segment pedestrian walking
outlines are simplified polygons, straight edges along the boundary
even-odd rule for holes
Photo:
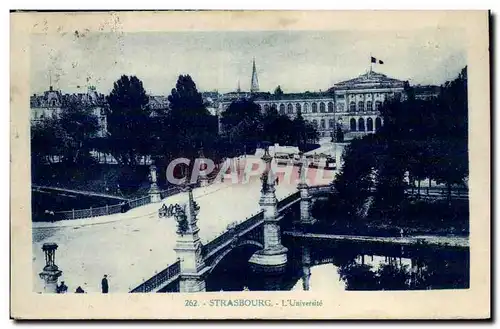
[[[108,293],[109,289],[108,281],[107,279],[107,275],[105,274],[101,282],[102,292],[103,293]]]
[[[68,289],[68,287],[66,286],[64,281],[61,281],[61,284],[56,288],[56,292],[59,293],[66,293]]]

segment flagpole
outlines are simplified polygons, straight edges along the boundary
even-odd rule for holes
[[[370,74],[372,71],[372,55],[370,51]]]

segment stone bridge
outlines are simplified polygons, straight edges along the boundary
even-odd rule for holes
[[[310,214],[312,200],[325,196],[331,192],[331,185],[317,186],[308,186],[306,182],[306,172],[302,169],[307,160],[303,156],[303,165],[300,172],[300,181],[297,191],[278,201],[275,195],[273,173],[268,166],[262,177],[263,182],[260,201],[261,211],[242,222],[231,227],[225,232],[204,245],[200,241],[198,234],[199,230],[196,224],[197,209],[193,201],[192,192],[188,187],[189,199],[186,214],[187,225],[183,230],[179,229],[177,233],[177,243],[175,249],[178,257],[177,261],[130,291],[134,293],[165,292],[173,282],[179,282],[179,292],[196,292],[205,290],[205,279],[230,252],[236,248],[247,246],[253,246],[256,251],[252,256],[249,261],[253,267],[267,271],[274,271],[282,269],[287,264],[287,250],[281,243],[281,234],[280,223],[289,209],[294,206],[300,207],[300,222],[305,225],[315,222]],[[269,165],[272,158],[266,153],[262,159]]]

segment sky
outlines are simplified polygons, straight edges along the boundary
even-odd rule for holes
[[[111,91],[114,82],[122,75],[135,75],[142,80],[146,91],[152,95],[169,95],[180,74],[190,74],[200,91],[211,91],[228,92],[236,89],[240,80],[241,90],[250,90],[252,59],[256,61],[260,91],[273,91],[279,84],[285,92],[297,92],[326,90],[336,83],[365,73],[370,68],[370,55],[382,60],[384,64],[374,64],[373,70],[401,80],[409,80],[411,84],[441,84],[457,76],[460,70],[467,64],[463,33],[457,30],[435,28],[431,29],[377,32],[345,31],[281,31],[241,32],[160,32],[64,34],[33,34],[31,40],[31,94],[47,91],[51,80],[54,88],[67,93],[86,91],[88,85],[94,85],[99,92],[107,94]]]

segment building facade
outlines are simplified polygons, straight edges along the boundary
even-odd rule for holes
[[[336,116],[336,120],[342,127],[349,137],[356,137],[365,135],[374,132],[384,124],[380,112],[383,103],[391,98],[400,97],[403,101],[406,97],[405,86],[405,81],[392,78],[380,73],[374,72],[370,71],[355,78],[337,83],[329,91],[335,95]]]
[[[79,102],[89,107],[97,118],[99,127],[97,134],[98,137],[103,137],[107,135],[107,119],[106,112],[107,104],[104,95],[96,92],[95,87],[89,87],[87,93],[65,94],[58,90],[54,90],[52,86],[50,86],[48,91],[38,95],[35,94],[30,97],[30,102],[31,124],[36,124],[45,119],[52,118],[58,119],[61,113],[67,105],[73,102]]]
[[[234,100],[241,98],[252,99],[261,109],[263,114],[273,108],[280,114],[286,115],[293,119],[300,110],[306,121],[310,122],[318,131],[320,137],[332,136],[337,126],[341,127],[347,139],[362,136],[374,132],[383,125],[383,119],[380,114],[380,109],[384,101],[394,97],[406,98],[405,87],[405,81],[394,79],[370,70],[370,71],[355,78],[337,83],[326,92],[314,92],[274,94],[259,92],[231,92],[221,96],[218,113],[220,122],[220,114],[224,112]],[[251,82],[252,90],[258,90],[256,77],[255,62],[253,62],[252,78]]]

